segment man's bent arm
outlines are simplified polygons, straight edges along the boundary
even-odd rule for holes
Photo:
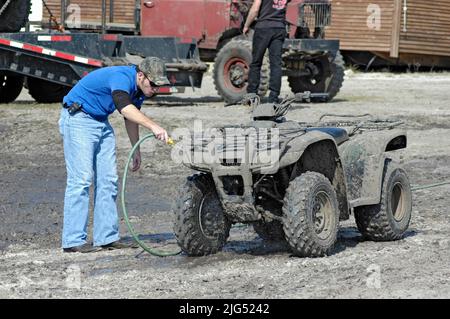
[[[129,104],[121,110],[121,114],[128,120],[135,123],[143,126],[150,130],[155,134],[157,138],[167,142],[168,138],[167,132],[156,123],[136,108],[133,104]]]

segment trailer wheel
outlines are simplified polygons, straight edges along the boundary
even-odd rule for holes
[[[38,103],[57,103],[62,102],[65,95],[67,95],[71,88],[70,87],[57,84],[51,82],[29,77],[27,81],[29,93]]]
[[[23,76],[9,75],[4,73],[0,73],[0,103],[10,103],[16,100],[16,99],[20,94],[22,90],[23,86],[24,78]]]
[[[326,56],[322,56],[309,62],[313,63],[310,65],[311,71],[314,75],[298,77],[288,77],[288,83],[293,93],[309,91],[312,93],[329,93],[328,97],[324,99],[312,99],[313,102],[329,102],[336,96],[342,86],[344,79],[345,64],[342,55],[338,51],[336,57],[333,62]]]
[[[179,246],[190,256],[202,256],[216,253],[222,249],[228,238],[231,225],[224,213],[211,176],[206,174],[201,174],[190,176],[186,182],[180,190],[176,207],[175,216],[174,230]]]
[[[283,225],[286,238],[294,254],[303,257],[319,257],[329,254],[334,246],[337,238],[339,219],[339,210],[336,192],[328,179],[322,174],[315,172],[306,172],[291,181],[285,195],[283,209]]]
[[[235,103],[241,100],[246,93],[249,68],[252,58],[252,45],[251,41],[245,40],[239,40],[233,39],[223,46],[217,54],[214,64],[214,69],[213,74],[215,87],[219,95],[223,98],[226,103]],[[269,58],[265,56],[261,70],[260,87],[259,85],[258,95],[263,96],[267,93],[269,82],[270,73]]]
[[[389,241],[401,239],[409,226],[412,210],[412,197],[410,184],[406,172],[396,164],[390,161],[386,162],[383,180],[380,204],[376,205],[364,206],[355,208],[355,218],[357,226],[364,238],[375,241]]]
[[[30,11],[31,5],[31,0],[14,0],[9,3],[3,12],[0,16],[0,32],[17,32],[26,25]],[[4,6],[7,0],[0,0],[0,9]]]

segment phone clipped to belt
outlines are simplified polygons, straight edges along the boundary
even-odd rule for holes
[[[72,106],[67,106],[67,104],[65,104],[65,106],[67,109],[70,115],[74,115],[75,114],[82,109],[82,106],[76,102],[71,105]]]

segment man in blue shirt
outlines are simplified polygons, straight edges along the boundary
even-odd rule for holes
[[[115,138],[113,129],[108,121],[108,116],[117,109],[125,119],[126,131],[133,146],[139,141],[139,124],[152,131],[159,140],[168,142],[168,134],[164,129],[139,110],[146,97],[151,97],[157,93],[158,86],[170,84],[167,78],[164,61],[154,57],[145,58],[138,66],[115,66],[103,68],[92,72],[82,79],[64,98],[59,125],[63,139],[65,160],[67,169],[67,184],[64,202],[64,218],[62,238],[63,252],[88,252],[104,249],[112,249],[125,248],[130,246],[120,241],[116,201],[118,190],[118,179],[116,163]],[[87,227],[89,216],[89,188],[94,182],[94,206],[93,245],[87,243]],[[138,170],[141,164],[141,156],[138,149],[133,158],[132,171]]]

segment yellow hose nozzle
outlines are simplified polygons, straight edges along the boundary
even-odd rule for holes
[[[167,144],[171,146],[172,146],[176,143],[175,142],[170,136],[167,141]]]

